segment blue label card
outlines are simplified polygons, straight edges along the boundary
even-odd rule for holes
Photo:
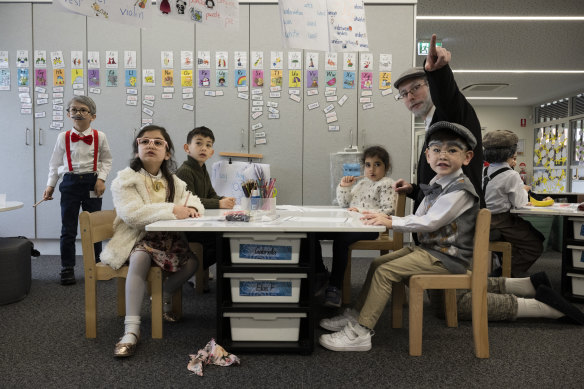
[[[353,176],[357,177],[361,175],[361,167],[359,163],[344,163],[343,166],[343,176]]]
[[[582,224],[581,227],[580,232],[580,236],[584,236],[584,224]]]
[[[239,288],[239,296],[267,296],[288,297],[292,296],[292,281],[241,281]]]
[[[291,260],[292,256],[292,246],[265,245],[251,244],[241,244],[240,247],[239,254],[240,258],[252,259],[265,260]]]
[[[581,252],[580,262],[584,262],[584,251]]]

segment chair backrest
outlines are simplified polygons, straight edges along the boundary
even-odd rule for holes
[[[491,219],[491,212],[486,208],[480,210],[477,216],[474,237],[474,247],[472,267],[472,278],[471,283],[473,287],[482,283],[486,284],[486,275],[488,270],[489,250],[489,238]]]
[[[401,217],[405,216],[406,201],[406,197],[405,193],[401,193],[396,197],[395,216]],[[392,231],[393,236],[392,240],[394,243],[394,247],[398,247],[403,245],[403,233],[401,232]],[[380,233],[380,239],[389,239],[389,234],[388,230]]]
[[[95,262],[95,255],[93,247],[94,243],[109,239],[113,236],[113,223],[116,216],[115,210],[104,210],[90,213],[86,211],[82,212],[79,217],[84,264],[86,266],[94,266]]]

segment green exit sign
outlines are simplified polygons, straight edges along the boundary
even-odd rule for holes
[[[419,41],[417,45],[417,49],[418,55],[427,55],[429,51],[430,46],[430,42],[428,41]],[[438,47],[442,47],[442,42],[437,42],[436,45]]]

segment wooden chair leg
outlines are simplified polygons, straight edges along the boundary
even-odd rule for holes
[[[488,312],[487,308],[486,285],[482,291],[475,291],[472,296],[472,317],[473,335],[476,357],[481,358],[489,358],[488,326]]]
[[[117,312],[118,316],[125,316],[126,311],[125,308],[125,283],[126,279],[122,277],[118,277],[120,278],[117,278]]]
[[[512,251],[512,245],[509,243],[504,246],[504,248],[502,252],[503,259],[502,260],[502,276],[507,278],[511,277],[511,273]]]
[[[160,339],[163,337],[162,300],[162,272],[161,268],[153,267],[150,271],[152,276],[150,282],[151,286],[152,304],[151,308],[152,320],[152,338]]]
[[[444,304],[446,323],[448,327],[458,327],[457,320],[457,311],[456,290],[454,289],[444,289]]]
[[[348,256],[347,264],[346,268],[343,282],[342,297],[342,303],[348,306],[351,302],[351,266],[352,254],[352,250],[349,249]]]
[[[423,299],[424,289],[414,280],[410,279],[409,287],[410,291],[409,298],[409,352],[411,356],[422,356],[422,341],[423,319]]]
[[[402,328],[403,324],[403,308],[405,300],[405,284],[401,282],[399,283],[394,283],[392,289],[392,328]]]
[[[97,313],[96,288],[96,282],[95,277],[91,276],[91,277],[85,276],[85,310],[86,332],[86,338],[96,338]]]
[[[192,252],[196,254],[198,262],[198,267],[195,276],[195,283],[196,281],[195,290],[196,295],[202,295],[204,292],[204,286],[208,281],[209,275],[209,271],[204,269],[203,258],[203,247],[201,243],[190,242],[189,246]]]

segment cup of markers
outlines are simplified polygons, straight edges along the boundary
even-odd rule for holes
[[[242,183],[242,190],[244,194],[240,203],[241,210],[249,211],[252,221],[256,220],[260,221],[264,219],[273,219],[276,215],[276,197],[277,191],[275,187],[276,178],[272,178],[266,181],[261,179],[255,180],[248,180]]]

